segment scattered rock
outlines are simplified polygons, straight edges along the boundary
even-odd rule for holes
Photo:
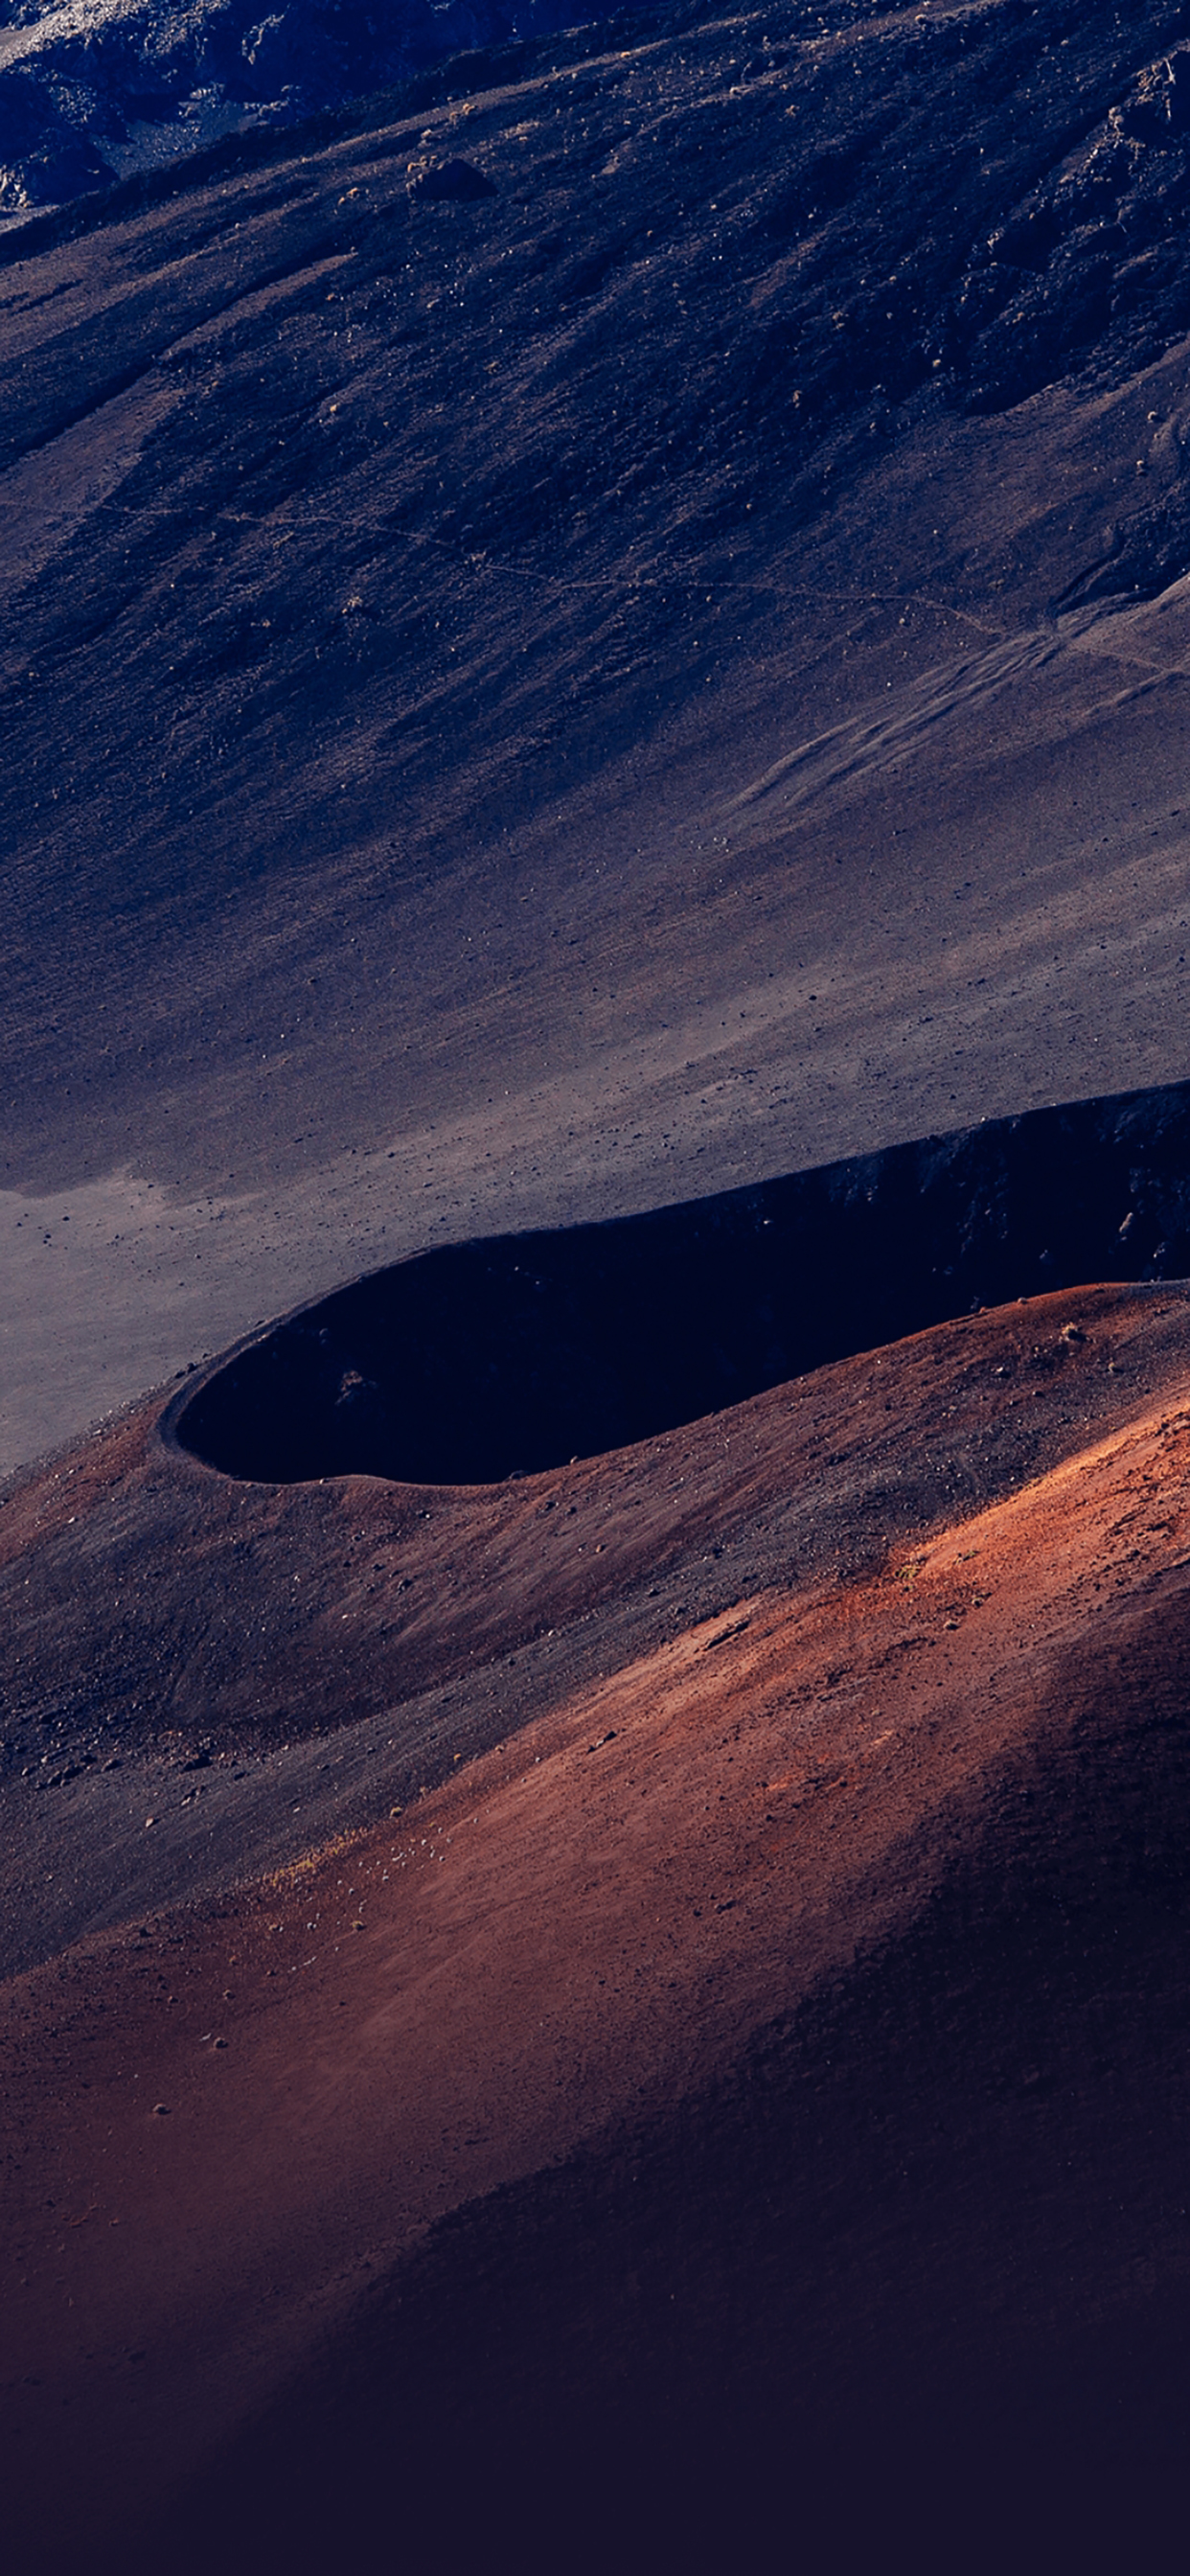
[[[1146,67],[1138,77],[1132,98],[1109,111],[1111,129],[1125,140],[1165,146],[1190,130],[1190,52],[1182,49]]]
[[[434,200],[451,200],[464,203],[476,203],[497,194],[494,183],[472,164],[456,157],[441,162],[422,160],[410,163],[407,183],[410,197]]]
[[[549,0],[529,0],[511,12],[495,0],[437,0],[430,10],[406,0],[377,11],[345,10],[339,0],[306,0],[261,14],[254,0],[197,0],[181,10],[163,11],[154,0],[105,0],[97,12],[17,2],[3,11],[5,42],[0,74],[0,220],[76,196],[216,143],[231,132],[275,129],[417,76],[447,55],[556,23]]]

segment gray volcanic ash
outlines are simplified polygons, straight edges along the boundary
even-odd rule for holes
[[[573,35],[430,105],[359,110],[332,141],[268,136],[11,233],[0,280],[5,719],[4,1262],[13,1463],[283,1304],[428,1240],[626,1212],[1056,1100],[1186,1077],[1183,721],[1188,153],[1172,74],[1177,12],[1102,19],[1052,4],[812,22],[765,13]],[[425,194],[428,168],[461,160],[495,190],[468,202]],[[145,1218],[129,1222],[129,1175],[151,1192]]]

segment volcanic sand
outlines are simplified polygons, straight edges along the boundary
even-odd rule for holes
[[[246,1804],[221,1890],[65,1944],[7,1986],[11,2373],[5,2398],[29,2566],[120,2563],[200,2564],[216,2543],[233,2566],[282,2546],[291,2565],[384,2532],[386,2496],[399,2491],[408,2545],[428,2546],[456,2445],[481,2482],[450,2506],[458,2550],[532,2478],[522,2545],[547,2563],[549,2515],[599,2466],[605,2511],[665,2516],[712,2422],[729,2488],[746,2453],[759,2526],[787,2474],[800,2480],[810,2550],[855,2417],[882,2390],[874,2453],[919,2521],[935,2417],[938,2476],[995,2472],[1012,2510],[1114,2471],[1115,2498],[1152,2512],[1183,2464],[1183,2277],[1185,1658],[1190,1592],[1186,1303],[1160,1288],[1049,1298],[938,1329],[619,1456],[492,1493],[351,1483],[291,1496],[285,1575],[312,1573],[333,1523],[311,1524],[315,1496],[370,1541],[416,1501],[472,1534],[475,1599],[443,1586],[417,1678],[464,1669],[466,1723],[501,1689],[490,1750],[418,1744],[425,1699],[386,1715],[446,1776],[374,1823],[344,1828],[253,1874],[263,1811]],[[832,1477],[850,1502],[883,1464],[867,1568],[796,1558],[625,1653],[616,1608],[665,1543],[692,1589],[717,1546],[739,1559],[784,1481],[831,1525]],[[98,1641],[111,1582],[85,1504],[97,1453],[28,1488],[29,1555],[71,1539]],[[229,1485],[148,1443],[133,1420],[123,1490],[109,1454],[101,1482],[127,1532],[139,1477],[184,1484],[196,1542]],[[907,1479],[982,1474],[999,1498],[929,1526],[892,1504],[891,1454]],[[539,1716],[516,1709],[502,1647],[548,1613],[565,1633]],[[1058,1457],[1030,1480],[988,1433],[1018,1405]],[[60,1862],[101,1880],[85,1813],[60,1809]],[[202,1598],[214,1552],[175,1548],[174,1590]],[[192,1771],[168,1783],[176,1886]],[[292,1660],[278,1694],[333,1747],[315,1691],[303,1712]],[[348,1617],[366,1660],[372,1597],[355,1580]],[[283,1588],[257,1565],[241,1596],[267,1614]],[[286,1496],[243,1488],[258,1535]],[[584,1503],[586,1540],[563,1536],[569,1496]],[[597,1672],[568,1683],[589,1627]],[[708,2514],[730,2501],[704,2476]]]
[[[481,58],[326,128],[255,140],[8,233],[0,273],[0,506],[5,566],[7,996],[0,1215],[6,1460],[15,1465],[303,1295],[428,1241],[626,1211],[1049,1101],[1186,1077],[1184,788],[1187,346],[1180,242],[1185,138],[1134,101],[1177,37],[1176,11],[1121,22],[984,8],[790,28],[761,12],[722,22],[695,9]],[[462,152],[497,190],[479,205],[418,201],[409,172]],[[1003,243],[1028,224],[1058,247],[1018,270]]]
[[[143,1388],[300,1296],[431,1240],[642,1207],[1032,1104],[1186,1077],[1184,139],[1153,122],[1178,11],[1107,21],[1050,4],[789,28],[762,13],[588,32],[7,235],[2,276],[5,607],[4,1451],[6,1911],[14,2056],[7,2122],[6,2521],[25,2566],[325,2564],[354,2548],[461,2559],[505,2543],[545,2562],[739,2554],[748,2512],[821,2566],[848,2536],[972,2563],[1003,2502],[1015,2546],[1162,2554],[1185,2465],[1184,1309],[1178,1292],[1093,1291],[951,1326],[635,1451],[485,1494],[382,1486],[235,1487],[162,1450]],[[465,152],[495,183],[481,206],[413,200],[410,161]],[[101,1434],[28,1468],[104,1410]]]

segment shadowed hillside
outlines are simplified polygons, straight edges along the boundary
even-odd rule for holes
[[[360,1479],[306,1489],[237,1488],[160,1451],[148,1477],[80,1452],[27,1496],[30,1576],[70,1569],[97,1644],[116,1633],[115,1552],[149,1511],[188,1510],[191,1535],[122,1606],[135,1629],[156,1595],[216,1624],[234,1601],[242,1682],[285,1663],[290,1726],[309,1726],[331,1654],[362,1671],[400,1603],[391,1544],[424,1583],[421,1696],[253,1760],[251,1722],[173,1774],[127,1707],[122,1769],[20,1795],[33,1914],[92,1900],[92,1924],[5,1984],[7,2217],[16,2284],[4,2320],[9,2527],[29,2567],[255,2567],[272,2553],[310,2575],[341,2551],[459,2564],[486,2546],[533,2567],[655,2564],[761,2552],[797,2497],[796,2565],[906,2548],[930,2568],[1003,2563],[1134,2543],[1162,2556],[1186,2473],[1186,2286],[1187,1310],[1184,1288],[1087,1291],[966,1318],[602,1463],[506,1487],[498,1520],[485,1493],[429,1496]],[[316,1585],[338,1589],[333,1618],[286,1646],[291,1601]],[[141,1848],[136,1911],[101,1904],[119,1842]],[[1021,1413],[1038,1441],[1030,1475],[1004,1436]],[[341,1794],[354,1739],[365,1755],[353,1813]],[[868,1563],[829,1561],[867,1528]],[[68,2423],[72,2475],[53,2477]]]
[[[1186,2470],[1187,1281],[1186,690],[1190,672],[1190,18],[1180,7],[680,8],[471,51],[384,95],[241,133],[13,224],[0,239],[0,661],[4,682],[0,1538],[0,1920],[6,2147],[0,2373],[6,2535],[23,2571],[369,2566],[968,2565],[1165,2564]]]
[[[404,118],[388,108],[317,150],[278,139],[9,236],[0,452],[16,472],[9,577],[9,874],[8,1171],[76,1177],[129,1149],[216,1177],[285,1170],[453,1091],[464,1027],[493,1069],[524,1048],[532,1012],[553,1049],[676,1015],[710,985],[821,954],[820,911],[842,891],[805,871],[796,921],[777,906],[783,792],[704,820],[691,723],[720,762],[732,728],[739,790],[767,773],[775,719],[806,737],[855,695],[846,665],[864,645],[866,691],[946,658],[945,624],[914,593],[1026,627],[1064,597],[1151,595],[1190,564],[1179,405],[1155,383],[1139,477],[1135,429],[1111,393],[1160,360],[1190,321],[1182,210],[1190,173],[1177,89],[1160,65],[1178,13],[1023,9],[997,6],[846,21],[688,18],[608,54],[597,34],[519,58],[511,80]],[[1002,450],[955,436],[1061,377],[1096,414],[1094,471],[1062,451],[1073,424],[1039,419],[1027,502]],[[37,568],[37,475],[84,473],[82,524]],[[457,157],[491,183],[476,203],[424,195],[422,169]],[[880,916],[907,859],[889,840],[870,877],[863,817],[863,906]],[[960,461],[963,526],[938,525],[937,486]],[[838,656],[841,548],[852,643],[823,697],[823,652]],[[1006,684],[988,673],[974,714],[985,727]],[[660,738],[671,834],[659,834]],[[711,823],[739,855],[728,880]],[[895,915],[876,950],[897,966]],[[945,904],[973,869],[946,867]]]
[[[286,1304],[427,1243],[620,1215],[1032,1107],[1186,1078],[1183,720],[1188,155],[1177,12],[996,4],[954,11],[670,13],[475,57],[328,126],[244,138],[11,231],[0,268],[0,523],[7,714],[3,1230],[14,1462]]]
[[[597,17],[599,8],[573,10],[564,0],[437,0],[381,0],[366,12],[335,0],[312,0],[262,13],[248,0],[203,0],[182,9],[154,0],[4,0],[0,8],[0,221],[101,188],[117,177],[164,166],[227,132],[284,126],[402,80],[460,49],[569,25],[575,16]]]

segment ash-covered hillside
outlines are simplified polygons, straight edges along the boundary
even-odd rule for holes
[[[602,0],[372,0],[281,0],[117,0],[0,0],[0,220],[104,186],[132,172],[163,165],[236,128],[283,125],[389,86],[456,52],[603,16]]]
[[[0,243],[0,662],[8,689],[0,793],[5,1227],[13,1460],[264,1318],[424,1242],[630,1212],[1055,1102],[1186,1080],[1185,709],[1190,521],[1190,146],[1185,97],[1190,21],[1179,6],[1088,13],[1068,0],[881,11],[768,5],[729,17],[686,4],[451,58],[399,90],[280,132],[228,135],[189,159],[25,218]]]
[[[0,2440],[12,2564],[44,2576],[321,2576],[341,2566],[767,2568],[778,2531],[808,2567],[968,2565],[1166,2566],[1185,2512],[1190,1756],[1190,1331],[1185,1268],[1190,926],[1190,11],[998,0],[888,8],[677,5],[453,56],[399,87],[25,213],[0,239],[0,1112],[0,1624],[0,1934],[5,1942]],[[666,1267],[566,1265],[596,1219],[640,1216],[603,1243],[667,1245]],[[252,1455],[240,1446],[246,1380],[282,1352]],[[377,1273],[426,1290],[373,1345]],[[353,1443],[391,1404],[403,1447]],[[406,1441],[415,1364],[430,1446]],[[263,1321],[318,1298],[293,1335]]]

